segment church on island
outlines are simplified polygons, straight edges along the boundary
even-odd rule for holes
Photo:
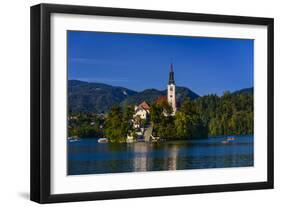
[[[144,100],[143,102],[134,108],[135,112],[133,116],[133,125],[135,130],[136,128],[136,135],[140,137],[143,137],[145,141],[150,141],[153,136],[152,137],[153,126],[142,126],[141,122],[142,123],[143,123],[149,118],[150,112],[150,105]],[[171,64],[170,67],[169,77],[168,81],[167,90],[167,95],[158,97],[155,101],[156,103],[160,103],[164,101],[168,102],[172,108],[172,114],[170,115],[174,116],[177,110],[176,93],[176,88],[174,76],[174,71],[173,64]],[[127,137],[127,141],[129,141],[129,142],[133,140],[133,137],[128,135]]]
[[[176,97],[176,87],[175,83],[174,74],[173,64],[171,64],[170,67],[169,78],[167,88],[167,96],[162,96],[158,97],[155,101],[157,103],[159,103],[163,101],[167,101],[171,106],[173,110],[172,115],[176,115],[175,114],[177,110]],[[134,117],[138,116],[142,119],[147,119],[147,118],[149,115],[149,111],[150,107],[148,103],[145,101],[143,101],[140,105],[136,106],[135,107],[135,113]]]

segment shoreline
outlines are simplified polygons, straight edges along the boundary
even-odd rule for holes
[[[111,142],[109,141],[105,143],[99,143],[102,144],[126,144],[143,143],[150,143],[148,144],[155,143],[166,143],[178,141],[191,141],[189,142],[198,141],[205,141],[209,139],[222,139],[232,137],[245,137],[252,136],[254,139],[254,134],[248,134],[246,135],[225,135],[211,136],[204,138],[180,139],[162,139],[155,141],[143,141],[145,140],[138,141],[136,140],[128,142],[127,141],[119,142]],[[87,137],[79,138],[80,137],[72,139],[67,138],[67,141],[74,142],[72,141],[90,140],[97,140],[101,138],[97,137]]]

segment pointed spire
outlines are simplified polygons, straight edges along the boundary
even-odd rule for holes
[[[169,80],[169,84],[175,84],[174,77],[173,65],[171,62],[170,67]]]
[[[170,72],[173,72],[173,63],[171,63],[170,66]]]

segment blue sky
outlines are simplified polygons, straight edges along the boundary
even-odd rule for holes
[[[165,89],[168,81],[170,63],[172,62],[174,66],[175,78],[176,85],[187,87],[200,95],[205,95],[213,93],[220,95],[225,91],[233,91],[253,86],[253,52],[254,40],[195,37],[152,35],[93,32],[68,31],[68,79],[104,83],[116,86],[120,86],[139,91],[150,88]]]

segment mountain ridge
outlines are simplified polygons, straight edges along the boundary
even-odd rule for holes
[[[88,112],[103,113],[109,110],[112,106],[117,105],[133,104],[136,105],[140,104],[142,101],[146,101],[150,103],[154,102],[159,96],[166,96],[166,89],[160,90],[152,88],[141,91],[137,91],[129,89],[124,87],[118,86],[113,86],[108,84],[82,81],[78,80],[68,80],[68,108],[70,112]],[[202,97],[186,87],[176,86],[176,98],[179,105],[182,103],[185,97],[188,97],[192,100]],[[244,93],[251,93],[253,90],[253,88],[247,88],[239,90],[231,92],[235,94]]]
[[[92,112],[101,113],[105,112],[113,106],[115,105],[134,104],[138,104],[143,101],[146,101],[151,103],[160,96],[166,95],[166,89],[162,90],[154,89],[153,88],[144,90],[139,92],[123,87],[118,86],[114,86],[102,83],[89,82],[77,80],[68,80],[68,103],[69,111],[74,112]],[[192,101],[200,96],[188,88],[184,87],[176,86],[176,96],[178,101],[182,102],[185,97],[189,97]]]
[[[242,94],[240,93],[247,94],[251,94],[251,96],[254,92],[254,88],[252,87],[247,87],[249,88],[245,88],[238,90],[237,90],[231,93],[234,94]]]

